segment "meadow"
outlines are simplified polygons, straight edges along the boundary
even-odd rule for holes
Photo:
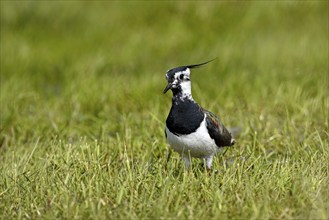
[[[329,213],[329,146],[329,142],[328,23],[328,1],[172,2],[130,1],[126,2],[44,1],[1,1],[1,38],[0,155],[0,219],[329,219]],[[164,135],[165,121],[171,105],[171,93],[161,93],[166,85],[165,72],[172,67],[203,62],[216,57],[216,61],[192,72],[192,90],[194,99],[207,109],[217,114],[227,127],[238,127],[242,129],[235,145],[215,157],[213,166],[218,172],[207,173],[199,160],[193,160],[191,171],[185,171],[179,157],[166,143]]]

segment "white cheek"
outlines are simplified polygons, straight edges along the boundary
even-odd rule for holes
[[[185,81],[181,83],[181,87],[183,92],[190,93],[191,89],[191,85],[190,81]]]

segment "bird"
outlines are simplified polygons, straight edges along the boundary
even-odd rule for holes
[[[176,67],[171,69],[166,72],[166,79],[168,83],[163,91],[164,95],[168,90],[172,90],[172,105],[165,124],[165,135],[167,143],[171,146],[173,150],[180,154],[186,168],[190,168],[191,159],[192,157],[201,159],[205,164],[207,170],[211,170],[214,156],[227,146],[232,146],[235,144],[235,140],[230,132],[225,127],[220,119],[213,113],[203,108],[193,99],[191,89],[191,81],[190,74],[192,69],[200,67],[214,60],[214,59],[202,63]]]

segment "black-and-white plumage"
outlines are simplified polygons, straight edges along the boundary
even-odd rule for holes
[[[200,158],[206,161],[206,168],[211,169],[213,158],[224,146],[230,146],[234,145],[235,141],[232,137],[231,133],[226,129],[218,117],[214,114],[204,109],[194,101],[191,92],[190,69],[199,67],[213,60],[199,64],[177,67],[167,71],[166,76],[168,83],[163,92],[166,93],[170,88],[173,94],[172,101],[172,106],[166,121],[166,125],[165,132],[167,141],[175,151],[179,153],[184,161],[188,168],[192,157]]]

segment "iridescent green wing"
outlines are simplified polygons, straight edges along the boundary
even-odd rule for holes
[[[234,143],[230,132],[226,129],[221,121],[216,115],[211,112],[204,110],[204,111],[206,115],[206,123],[209,134],[212,139],[214,139],[215,142],[218,147],[228,146],[232,146]]]

